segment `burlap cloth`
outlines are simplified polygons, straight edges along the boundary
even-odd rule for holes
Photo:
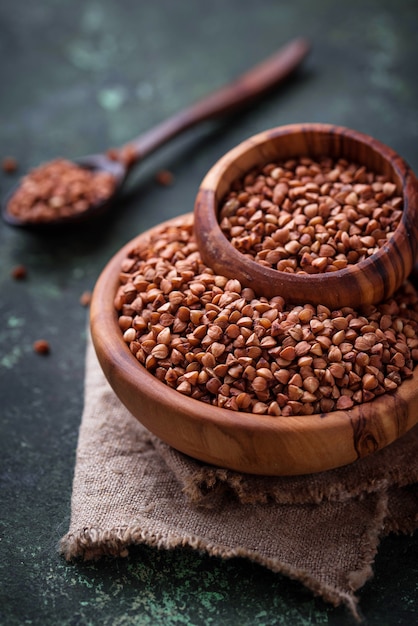
[[[126,556],[130,545],[143,543],[165,549],[187,546],[224,558],[238,556],[248,558],[270,569],[300,581],[315,594],[336,606],[343,603],[359,618],[358,601],[354,593],[373,575],[372,565],[381,538],[390,532],[412,533],[418,526],[418,427],[381,452],[344,468],[302,477],[256,477],[207,466],[171,449],[148,432],[117,399],[103,375],[89,339],[87,348],[84,410],[80,429],[73,487],[70,530],[61,541],[61,549],[66,559],[95,559],[103,555]]]

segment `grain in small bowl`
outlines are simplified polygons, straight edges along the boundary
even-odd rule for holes
[[[414,265],[418,250],[418,181],[406,162],[390,148],[371,137],[347,128],[323,124],[304,124],[278,127],[249,138],[222,157],[210,170],[200,186],[195,205],[195,229],[200,251],[205,262],[216,271],[224,271],[227,276],[238,278],[245,286],[257,285],[257,291],[266,296],[282,295],[288,302],[322,304],[332,307],[355,306],[379,302],[392,295],[410,273]]]

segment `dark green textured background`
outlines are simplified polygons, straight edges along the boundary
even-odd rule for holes
[[[21,172],[58,155],[74,157],[123,143],[263,59],[293,36],[304,35],[312,40],[313,52],[298,77],[248,112],[225,124],[206,124],[160,150],[139,168],[115,214],[81,232],[50,237],[35,235],[0,224],[0,483],[1,487],[0,596],[0,625],[9,626],[24,624],[103,625],[260,625],[307,626],[311,624],[350,625],[353,621],[343,608],[333,609],[314,597],[300,585],[240,559],[224,562],[185,550],[162,552],[146,547],[135,548],[126,560],[105,560],[96,564],[66,564],[58,554],[57,543],[68,528],[72,479],[82,404],[86,311],[77,301],[84,290],[91,289],[103,265],[129,238],[161,221],[191,210],[200,180],[218,157],[241,140],[270,127],[292,122],[318,121],[342,124],[370,134],[393,147],[418,171],[418,4],[413,1],[366,0],[343,3],[331,1],[217,0],[205,1],[137,0],[42,0],[38,2],[2,0],[0,4],[0,158],[11,153],[19,159]],[[360,593],[363,612],[369,625],[409,625],[417,622],[417,537],[390,537],[383,541],[375,562],[375,576]],[[163,189],[154,183],[154,172],[163,167],[174,171],[175,185]],[[52,350],[48,358],[33,354],[32,342],[40,336],[50,340]],[[11,268],[20,262],[28,266],[28,280],[19,282],[10,279]],[[1,194],[6,193],[16,178],[0,174]]]

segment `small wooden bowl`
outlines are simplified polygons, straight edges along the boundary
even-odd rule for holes
[[[156,227],[132,240],[113,257],[103,271],[94,289],[91,306],[91,332],[98,358],[105,375],[116,394],[134,416],[155,435],[176,449],[201,461],[242,472],[263,475],[294,475],[318,472],[351,463],[384,447],[406,433],[418,420],[418,367],[414,372],[413,378],[405,381],[395,393],[382,396],[369,403],[357,406],[351,410],[305,416],[275,417],[245,413],[214,407],[181,394],[158,380],[139,363],[123,340],[114,304],[114,297],[118,288],[121,263],[132,249],[144,245],[152,234],[167,225],[191,223],[194,217],[190,214]]]
[[[289,303],[323,304],[333,309],[349,306],[353,307],[382,301],[392,295],[410,273],[416,259],[418,248],[418,180],[404,160],[391,149],[371,137],[343,127],[321,124],[299,124],[275,128],[252,137],[239,145],[222,157],[207,174],[200,187],[195,204],[195,232],[202,258],[214,271],[239,280],[242,285],[254,288],[256,292],[269,298],[280,294]],[[351,162],[366,166],[370,171],[386,175],[396,184],[398,192],[404,199],[403,217],[391,239],[372,256],[356,264],[335,272],[311,275],[287,273],[263,266],[235,249],[222,232],[218,222],[218,206],[230,189],[233,182],[240,179],[252,169],[271,162],[285,160],[298,156],[344,158]]]

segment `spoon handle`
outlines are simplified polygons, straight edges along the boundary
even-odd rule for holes
[[[298,67],[309,51],[310,47],[309,43],[303,38],[297,38],[290,42],[270,57],[242,75],[232,83],[224,86],[208,96],[203,98],[132,140],[121,148],[127,147],[137,160],[141,160],[159,147],[185,130],[192,127],[200,122],[226,114],[243,107],[264,94],[284,80]]]

